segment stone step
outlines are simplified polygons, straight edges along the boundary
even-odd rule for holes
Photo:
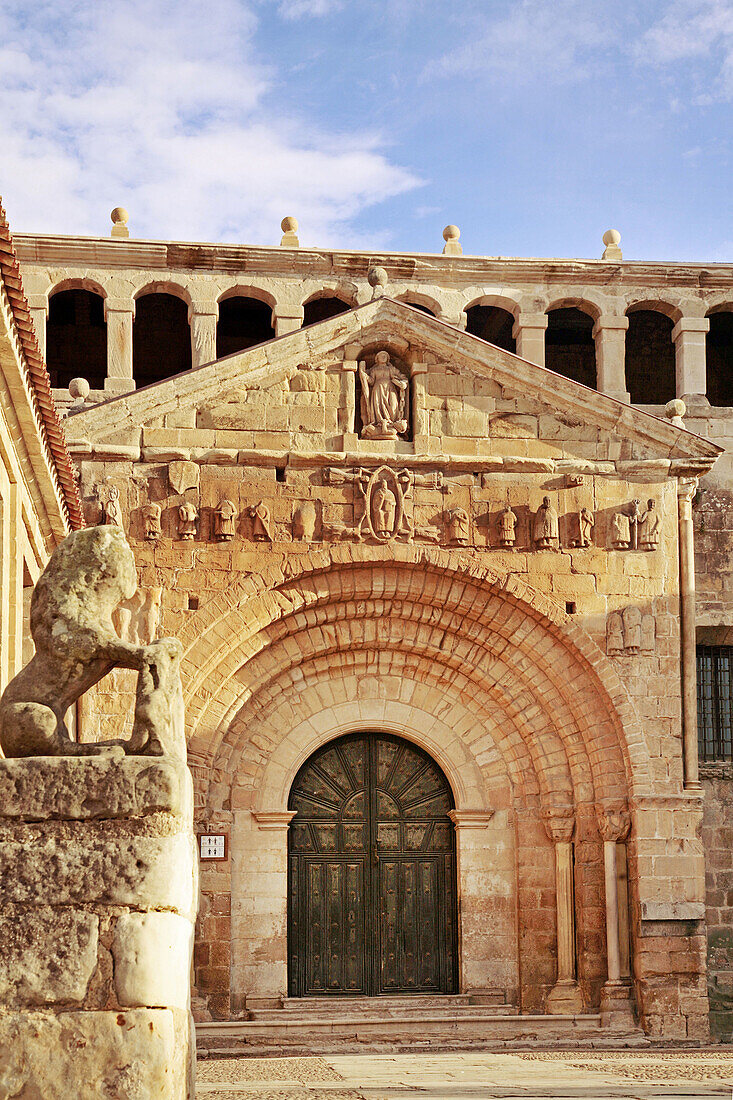
[[[595,1014],[568,1016],[533,1015],[505,1015],[487,1010],[473,1014],[460,1009],[451,1013],[423,1012],[419,1018],[391,1018],[363,1013],[352,1013],[346,1009],[338,1016],[308,1015],[280,1010],[265,1019],[204,1023],[197,1025],[197,1042],[200,1050],[250,1051],[265,1047],[317,1051],[373,1048],[383,1043],[393,1048],[423,1044],[432,1049],[442,1048],[528,1046],[565,1043],[590,1047],[617,1045],[635,1045],[647,1042],[640,1033],[617,1032],[601,1027],[600,1016]]]
[[[342,1016],[346,1013],[351,1016],[359,1014],[390,1017],[423,1014],[428,1011],[440,1014],[462,1012],[493,1012],[503,1014],[516,1012],[514,1006],[506,1005],[502,994],[490,994],[464,995],[423,995],[364,997],[319,996],[304,998],[284,998],[280,1007],[267,1006],[250,1010],[250,1018],[263,1019],[263,1011],[275,1016],[279,1013],[295,1014],[309,1019],[315,1016]]]

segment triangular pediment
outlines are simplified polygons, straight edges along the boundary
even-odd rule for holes
[[[75,453],[127,447],[151,458],[176,457],[178,451],[285,451],[292,454],[361,452],[447,458],[469,469],[473,458],[485,463],[524,460],[527,469],[587,463],[659,463],[659,473],[706,472],[721,450],[677,423],[655,417],[547,370],[403,303],[381,297],[361,307],[69,416],[65,425]],[[419,373],[422,388],[410,431],[392,443],[361,438],[352,411],[359,401],[355,361],[376,348],[385,348],[403,368],[406,377]]]

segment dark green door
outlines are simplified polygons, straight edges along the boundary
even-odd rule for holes
[[[291,790],[289,809],[297,811],[289,828],[288,905],[289,985],[290,996],[337,994],[363,995],[454,992],[456,988],[456,905],[454,829],[447,812],[453,808],[452,792],[442,771],[429,756],[412,744],[389,734],[353,734],[331,742],[315,753],[301,768]]]

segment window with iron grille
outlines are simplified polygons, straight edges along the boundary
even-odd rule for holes
[[[699,757],[701,761],[733,760],[733,646],[697,646],[697,663],[698,735]]]

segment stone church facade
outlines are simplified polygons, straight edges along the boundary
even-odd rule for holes
[[[298,249],[290,226],[279,249],[168,245],[124,239],[20,238],[24,277],[78,467],[87,522],[122,524],[138,561],[142,594],[119,614],[119,631],[138,642],[173,633],[183,641],[189,762],[195,776],[199,833],[226,837],[221,859],[201,862],[202,901],[195,952],[197,1005],[202,1016],[221,1021],[281,1005],[286,998],[462,993],[503,1013],[595,1016],[618,1033],[638,1025],[656,1038],[704,1039],[712,1003],[717,1031],[726,1030],[733,886],[726,836],[730,778],[720,670],[731,624],[728,433],[732,371],[726,333],[733,305],[733,273],[729,267],[624,263],[614,239],[602,261],[505,261],[462,256],[449,233],[444,256],[371,255]],[[79,736],[114,735],[129,709],[127,673],[115,672],[78,714]],[[698,753],[697,675],[716,665],[702,715],[703,762]]]

